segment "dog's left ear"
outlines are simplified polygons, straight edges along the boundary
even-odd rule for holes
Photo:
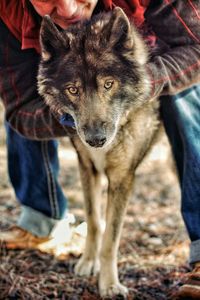
[[[126,50],[126,55],[133,58],[142,65],[146,63],[147,59],[147,49],[145,44],[142,39],[139,35],[133,24],[130,24],[129,20],[125,13],[120,7],[116,7],[112,12],[110,19],[103,19],[96,24],[99,25],[99,30],[100,34],[104,36],[106,40],[109,47],[122,47]],[[97,26],[93,28],[97,29]]]
[[[112,45],[114,45],[118,43],[122,43],[125,48],[130,49],[133,47],[133,39],[131,33],[131,27],[128,18],[124,12],[120,7],[115,7],[117,8],[114,8],[112,16],[110,21],[109,24],[111,26],[110,30],[110,34],[109,41]]]
[[[97,15],[97,18],[92,20],[91,30],[93,34],[102,36],[101,37],[101,42],[104,43],[110,47],[114,47],[117,43],[122,42],[125,47],[130,48],[132,47],[133,43],[130,32],[130,24],[128,18],[120,7],[115,7],[114,10],[107,13]]]

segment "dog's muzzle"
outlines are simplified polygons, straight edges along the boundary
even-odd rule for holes
[[[86,140],[86,141],[90,146],[95,147],[101,147],[105,144],[106,140],[106,137],[100,137],[102,138],[95,137],[97,138],[94,138],[90,140]]]
[[[102,126],[98,127],[94,126],[95,127],[84,126],[83,130],[85,137],[85,142],[91,146],[94,147],[101,147],[106,143],[107,139],[106,132],[104,128]]]

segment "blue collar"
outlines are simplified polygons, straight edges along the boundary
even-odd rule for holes
[[[70,114],[65,114],[61,116],[59,121],[61,125],[67,126],[70,127],[75,128],[75,124],[74,120]]]

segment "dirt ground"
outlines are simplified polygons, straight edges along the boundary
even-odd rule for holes
[[[185,280],[185,275],[189,268],[187,264],[189,242],[180,213],[180,193],[176,176],[171,162],[169,146],[164,137],[161,142],[155,146],[148,157],[137,170],[134,194],[129,204],[119,250],[119,274],[121,282],[129,288],[128,299],[145,300],[154,300],[175,299],[175,293]],[[61,170],[60,175],[60,182],[68,199],[70,212],[75,216],[74,233],[71,241],[64,241],[57,239],[57,243],[46,247],[46,253],[37,250],[15,251],[7,251],[2,243],[0,250],[0,299],[32,299],[36,300],[45,299],[80,299],[89,300],[100,299],[97,287],[97,279],[93,277],[83,278],[75,276],[73,270],[84,244],[85,229],[83,207],[83,199],[77,164],[76,155],[67,138],[61,140],[59,152]],[[2,108],[0,108],[0,139],[0,229],[2,230],[10,224],[15,223],[19,215],[20,208],[16,200],[8,179],[5,140],[5,134],[3,126]],[[79,231],[75,229],[80,224]]]

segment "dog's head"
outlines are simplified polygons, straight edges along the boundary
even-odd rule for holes
[[[147,60],[147,56],[145,46],[135,29],[130,24],[125,14],[120,8],[116,8],[113,12],[98,15],[91,20],[78,23],[71,26],[66,31],[61,31],[54,25],[49,17],[45,17],[42,23],[40,37],[42,52],[42,59],[39,67],[38,82],[38,88],[39,92],[53,111],[61,115],[68,113],[73,117],[78,135],[84,143],[93,147],[102,147],[111,143],[115,136],[122,117],[131,109],[138,109],[143,103],[147,97],[149,90],[148,78],[145,72],[145,64]]]

